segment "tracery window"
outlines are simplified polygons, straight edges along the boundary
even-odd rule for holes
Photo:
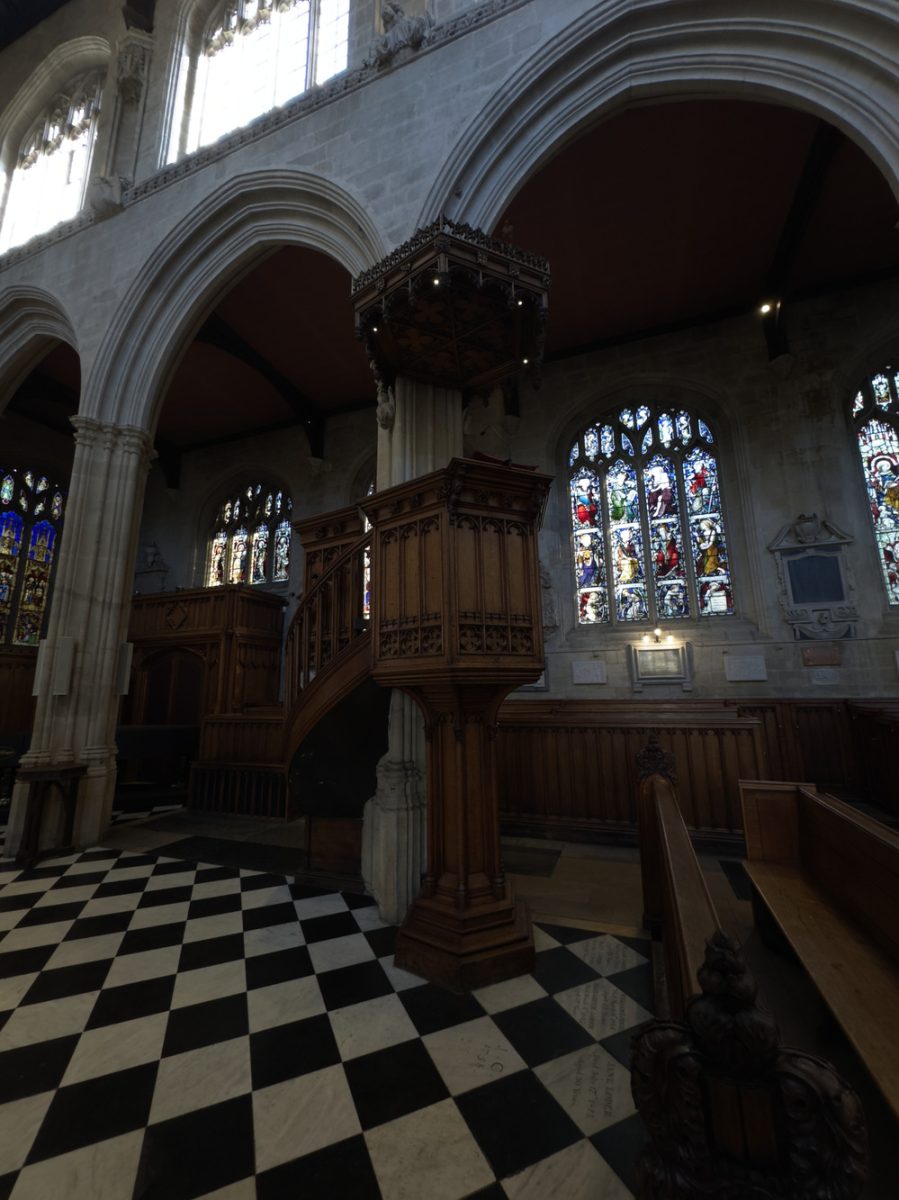
[[[174,128],[168,158],[172,162],[182,149],[188,153],[213,141],[341,71],[347,67],[350,0],[230,0],[218,6],[206,28],[198,55],[184,57],[176,105],[182,110],[189,89],[192,93],[185,145],[181,147],[182,127]]]
[[[899,372],[887,365],[863,383],[852,402],[852,416],[868,497],[876,544],[889,605],[899,605],[899,390]]]
[[[289,562],[292,527],[291,523],[292,499],[281,490],[259,482],[250,484],[227,497],[218,510],[208,545],[205,581],[209,587],[231,584],[245,584],[286,583],[289,578]]]
[[[0,645],[36,646],[41,636],[64,514],[65,493],[50,477],[36,470],[0,467]]]
[[[569,451],[572,545],[579,624],[650,621],[731,615],[734,608],[724,520],[722,515],[717,448],[710,425],[693,413],[648,403],[613,412],[581,433]]]
[[[103,72],[93,71],[73,79],[33,124],[22,143],[9,185],[0,234],[0,252],[18,245],[76,215],[83,208],[101,96]]]

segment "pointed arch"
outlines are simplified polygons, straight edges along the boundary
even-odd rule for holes
[[[79,347],[73,324],[61,303],[46,290],[25,285],[16,285],[0,291],[0,412],[23,380],[47,351],[48,344],[53,341],[64,341],[78,353]]]
[[[85,411],[104,420],[149,430],[155,427],[166,380],[215,295],[249,269],[259,256],[286,244],[300,245],[329,255],[354,276],[384,256],[381,236],[361,203],[334,184],[305,173],[275,170],[232,178],[191,212],[148,258],[132,284],[100,348],[85,389]]]
[[[770,11],[735,15],[730,0],[704,4],[700,15],[693,4],[668,0],[643,0],[635,16],[633,4],[600,3],[550,41],[506,81],[463,132],[432,185],[417,224],[424,225],[442,213],[484,229],[493,228],[513,195],[561,146],[592,124],[639,100],[740,98],[784,105],[809,111],[843,130],[878,165],[899,201],[899,22],[885,3],[819,5],[810,0],[781,0],[774,30]]]

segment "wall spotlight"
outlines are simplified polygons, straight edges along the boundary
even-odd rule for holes
[[[762,315],[768,315],[772,310],[772,306],[770,303],[766,302],[761,305],[759,310]]]

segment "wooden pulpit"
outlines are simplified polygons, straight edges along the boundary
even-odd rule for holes
[[[369,497],[361,504],[373,526],[371,619],[373,676],[380,685],[402,689],[414,698],[423,713],[428,744],[428,864],[421,891],[399,933],[395,955],[397,965],[454,990],[477,988],[533,969],[533,939],[525,909],[514,901],[501,862],[495,759],[496,718],[499,707],[510,690],[537,679],[544,668],[537,534],[551,478],[526,469],[455,458],[448,467]]]

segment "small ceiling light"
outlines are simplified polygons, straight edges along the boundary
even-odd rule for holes
[[[372,327],[372,331],[373,333],[377,333],[378,331],[378,325],[377,327],[376,325]]]
[[[517,304],[519,307],[523,305],[523,301],[522,299],[518,299],[517,302]]]
[[[434,277],[433,280],[433,284],[435,287],[440,285],[440,281],[439,277]]]
[[[762,315],[768,315],[772,310],[772,305],[768,302],[766,302],[761,305],[759,310]]]
[[[526,357],[521,360],[524,365],[528,365],[529,359]]]

